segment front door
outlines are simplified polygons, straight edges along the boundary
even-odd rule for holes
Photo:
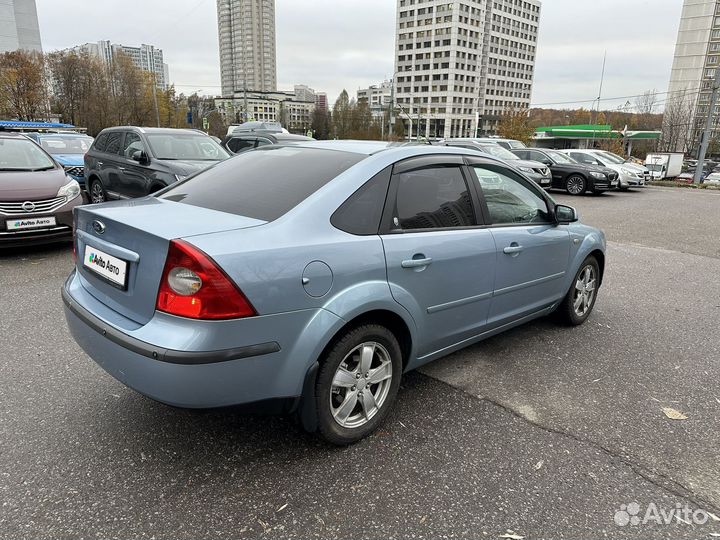
[[[132,159],[133,154],[138,151],[147,152],[147,150],[139,135],[133,132],[127,132],[125,136],[122,154],[123,156],[121,188],[118,189],[122,195],[129,197],[141,197],[147,195],[149,190],[151,170],[147,165],[138,162]]]
[[[567,226],[556,224],[551,214],[548,201],[541,190],[506,166],[483,163],[475,158],[469,158],[470,170],[480,190],[482,202],[485,206],[496,248],[496,275],[493,291],[493,298],[488,317],[488,328],[493,328],[517,320],[546,308],[562,298],[566,292],[563,287],[570,254],[570,238]]]
[[[467,170],[459,156],[412,158],[395,166],[384,219],[382,239],[385,251],[388,279],[393,297],[411,313],[418,327],[418,355],[421,361],[426,357],[480,333],[486,324],[495,276],[495,246],[491,231],[483,226],[475,194],[468,186]]]

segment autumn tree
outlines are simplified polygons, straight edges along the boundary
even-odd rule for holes
[[[336,101],[333,107],[332,118],[332,132],[334,137],[340,139],[345,139],[349,138],[352,126],[352,108],[349,96],[346,90],[343,90]]]
[[[48,112],[48,100],[44,58],[41,53],[19,50],[3,53],[0,57],[0,113],[5,116],[23,121],[33,121],[46,119]]]
[[[517,140],[527,144],[531,142],[535,131],[531,123],[527,110],[509,110],[501,116],[498,128],[499,137]]]
[[[316,108],[313,113],[312,120],[312,124],[311,128],[314,134],[314,138],[321,140],[326,140],[330,138],[331,126],[331,119],[329,111]]]

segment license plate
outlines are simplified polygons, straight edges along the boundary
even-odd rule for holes
[[[52,227],[56,225],[56,217],[39,217],[37,218],[30,218],[7,220],[6,223],[6,227],[8,231]]]
[[[83,263],[84,267],[114,285],[125,289],[127,281],[127,262],[118,258],[101,251],[91,246],[87,245],[85,248]]]

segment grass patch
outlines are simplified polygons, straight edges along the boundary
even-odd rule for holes
[[[720,190],[720,186],[711,185],[703,184],[693,184],[668,180],[661,180],[657,181],[652,181],[647,184],[649,186],[676,187],[675,188],[699,189],[703,189],[712,191],[716,191]]]

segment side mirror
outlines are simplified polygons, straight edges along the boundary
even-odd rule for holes
[[[138,150],[139,151],[135,151],[132,155],[132,160],[133,160],[141,164],[146,164],[150,161],[148,156],[144,151]]]
[[[552,161],[548,159],[545,159],[541,162],[547,166],[552,166],[553,164],[553,162]]]
[[[572,207],[564,205],[559,204],[556,205],[554,210],[556,222],[560,224],[566,224],[576,222],[580,219],[579,218],[576,209]]]

